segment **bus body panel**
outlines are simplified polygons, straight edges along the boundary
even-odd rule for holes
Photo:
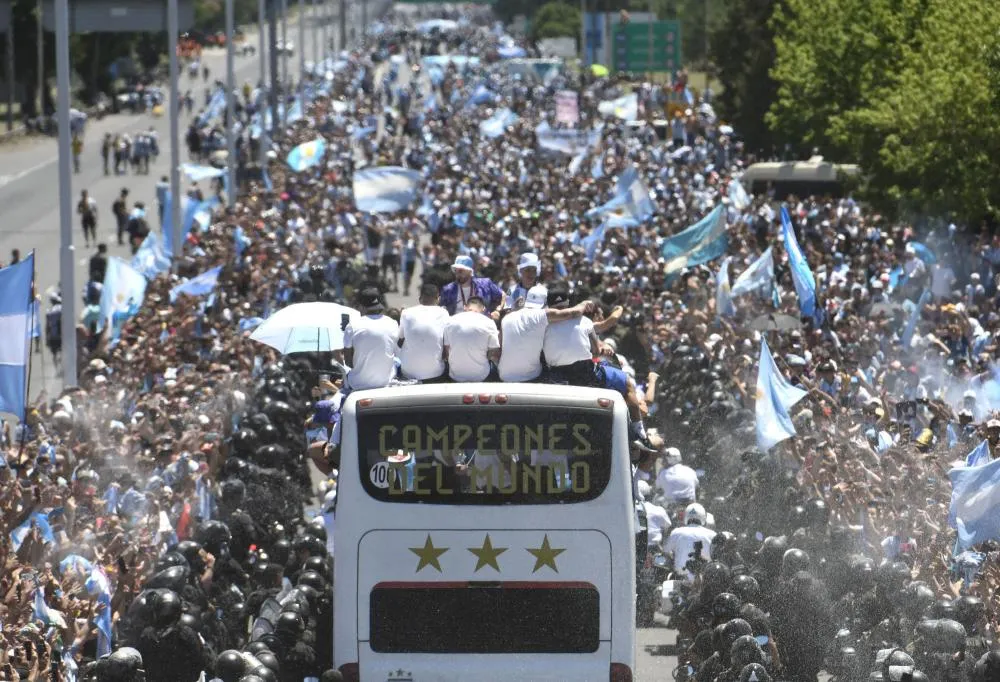
[[[389,672],[410,672],[415,680],[489,680],[608,679],[610,663],[621,663],[635,670],[635,549],[627,413],[622,397],[615,392],[577,387],[524,384],[447,384],[392,388],[353,393],[346,401],[342,418],[342,445],[335,527],[334,596],[334,667],[358,663],[361,680],[387,680]],[[590,405],[600,399],[613,411],[611,477],[605,490],[593,500],[579,503],[487,506],[384,502],[371,497],[362,486],[358,445],[357,414],[368,409],[410,411],[417,420],[422,408],[455,403],[456,409],[470,407],[463,397],[502,393],[511,405]],[[373,590],[405,583],[457,583],[470,582],[592,584],[598,592],[600,607],[599,640],[595,650],[584,653],[524,653],[506,654],[385,652],[372,649],[370,627]],[[558,572],[542,565],[536,573],[534,559],[527,549],[539,549],[547,534],[551,549],[566,549],[555,560]],[[501,573],[486,564],[476,571],[477,557],[468,548],[482,549],[487,532],[493,549],[506,548],[497,558]],[[429,564],[416,571],[421,558],[410,549],[423,549],[429,536],[434,548],[449,548],[440,558],[441,572]],[[358,406],[362,399],[371,406]]]

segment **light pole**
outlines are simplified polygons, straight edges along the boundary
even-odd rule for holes
[[[171,194],[170,215],[164,217],[167,222],[164,226],[165,230],[171,230],[172,240],[174,247],[174,258],[173,263],[175,272],[180,262],[183,250],[182,238],[180,180],[180,171],[179,116],[180,112],[179,79],[179,68],[177,51],[179,27],[178,10],[178,0],[168,0],[167,5],[170,93],[169,101],[170,149],[170,190]]]
[[[287,28],[287,0],[281,0],[281,37],[284,48],[281,58],[282,103],[280,112],[282,131],[286,128],[287,119],[288,99],[289,86],[288,79]],[[278,125],[277,120],[274,125]]]
[[[43,15],[43,9],[41,0],[39,0],[37,6],[38,13],[36,34],[37,46],[37,66],[38,70],[37,79],[37,83],[39,103],[37,115],[40,117],[44,115],[44,92],[45,88],[44,67],[44,38]]]
[[[227,164],[228,180],[227,203],[229,208],[234,207],[237,193],[236,176],[236,167],[237,163],[235,134],[234,89],[235,91],[233,38],[234,30],[234,0],[226,0],[225,7],[225,12],[227,51],[226,109],[227,113]]]
[[[266,12],[266,0],[258,0],[260,67],[260,88],[258,100],[255,104],[260,123],[260,131],[258,139],[259,162],[262,172],[267,166],[267,144],[268,136],[266,128],[266,117],[269,110],[267,106],[268,99],[266,94],[268,87],[265,42],[265,32],[268,26]]]
[[[298,24],[299,26],[298,34],[299,50],[299,87],[300,97],[304,97],[305,67],[305,57],[306,53],[305,40],[305,23],[307,19],[304,0],[299,0],[298,4],[299,10]]]
[[[267,72],[266,66],[265,45],[266,15],[266,0],[258,0],[258,16],[259,34],[258,47],[259,51],[260,77],[261,88],[266,87],[267,80],[266,76]]]
[[[61,325],[63,344],[63,386],[74,386],[77,382],[76,291],[72,220],[72,190],[70,112],[69,13],[68,0],[55,0],[54,6],[55,14],[58,128],[59,150],[58,160],[59,168],[59,195],[61,246],[60,255],[60,286],[63,299]]]
[[[314,76],[320,72],[319,65],[319,48],[320,34],[323,29],[321,24],[322,10],[317,0],[313,0],[311,15],[313,31],[312,32],[312,61],[314,65]]]

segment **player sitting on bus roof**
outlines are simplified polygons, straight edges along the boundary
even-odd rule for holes
[[[546,307],[547,289],[542,284],[530,287],[523,299],[523,307],[506,312],[501,321],[501,351],[498,369],[501,380],[508,382],[528,382],[537,380],[542,375],[543,367],[541,357],[547,327],[552,323],[580,318],[593,313],[596,307],[592,301],[585,301],[571,308],[554,309]]]
[[[450,376],[454,381],[463,382],[496,381],[498,377],[495,363],[499,360],[500,354],[499,334],[495,322],[483,314],[486,309],[486,302],[477,295],[468,299],[464,311],[452,316],[444,327],[444,353],[448,363]]]
[[[419,305],[405,308],[401,311],[399,334],[401,372],[404,377],[421,381],[425,383],[437,383],[448,378],[444,352],[444,329],[450,318],[446,310],[438,305],[439,288],[430,282],[421,287],[419,301]]]
[[[625,397],[633,423],[641,423],[644,411],[636,393],[635,383],[621,370],[605,362],[594,362],[594,358],[612,354],[612,350],[599,340],[592,321],[587,316],[548,324],[543,344],[544,355],[550,371],[550,375],[555,381],[575,385],[607,388],[619,391]],[[568,286],[558,281],[547,292],[547,307],[559,310],[568,308],[570,297]]]
[[[399,332],[398,323],[384,314],[385,308],[381,294],[376,288],[364,288],[358,298],[361,307],[362,317],[351,320],[344,332],[344,351],[338,351],[340,361],[351,367],[345,383],[345,394],[351,391],[386,387],[396,378],[397,364],[395,354]]]

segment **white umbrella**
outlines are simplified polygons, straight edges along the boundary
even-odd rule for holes
[[[272,347],[284,354],[307,352],[325,352],[344,348],[344,331],[351,320],[359,318],[361,314],[356,310],[339,304],[323,302],[310,302],[290,305],[274,313],[255,329],[251,335],[251,339]]]

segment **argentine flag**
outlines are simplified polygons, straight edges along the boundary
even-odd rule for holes
[[[788,411],[808,393],[804,390],[791,385],[782,377],[775,363],[765,340],[762,339],[755,399],[756,431],[758,446],[763,452],[767,452],[777,444],[797,434]]]
[[[110,325],[112,342],[117,339],[124,323],[138,312],[144,299],[147,281],[144,275],[120,258],[113,257],[109,259],[100,302],[100,315],[97,328],[103,329],[105,325]]]
[[[326,152],[326,141],[322,138],[316,138],[316,139],[299,145],[290,151],[287,157],[286,162],[291,169],[296,172],[302,172],[319,164]]]
[[[33,301],[32,292],[34,277],[34,253],[15,265],[0,269],[0,346],[0,411],[16,415],[20,420],[24,420],[27,388],[26,375],[33,327],[32,320]]]

